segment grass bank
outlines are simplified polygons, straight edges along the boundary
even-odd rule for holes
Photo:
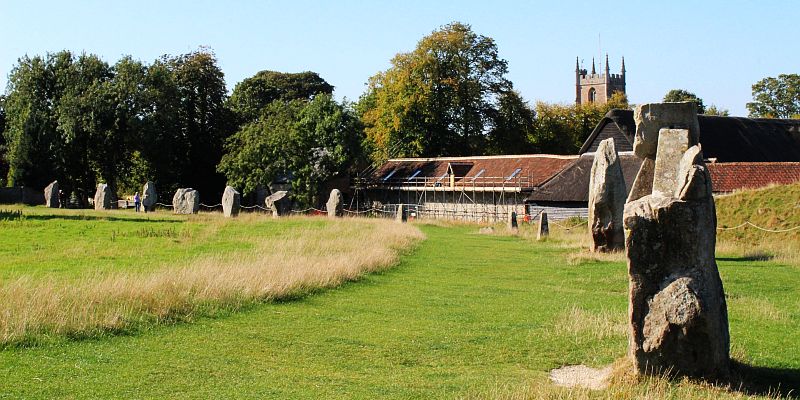
[[[179,218],[167,215],[57,211],[53,214],[41,209],[21,209],[22,213],[0,222],[5,244],[16,251],[0,263],[0,271],[6,276],[0,285],[0,345],[33,343],[55,336],[85,338],[132,331],[148,325],[190,320],[235,310],[261,302],[296,297],[317,289],[333,287],[397,263],[399,253],[423,237],[415,227],[378,220],[329,221],[317,218],[293,218],[273,220],[260,215],[245,215],[232,221],[213,214]],[[32,251],[19,251],[30,246]]]

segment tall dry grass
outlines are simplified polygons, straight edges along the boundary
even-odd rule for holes
[[[150,324],[188,320],[200,316],[235,310],[254,303],[297,296],[317,289],[333,287],[358,278],[366,273],[387,268],[396,263],[400,252],[423,238],[423,234],[412,225],[380,220],[346,219],[328,223],[322,228],[302,229],[292,237],[255,240],[256,249],[247,253],[198,259],[176,267],[166,266],[152,273],[120,273],[68,281],[21,278],[0,283],[0,346],[31,343],[49,336],[90,337],[134,329]]]

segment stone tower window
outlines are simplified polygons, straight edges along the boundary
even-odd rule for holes
[[[596,92],[595,88],[590,88],[588,92],[588,102],[590,103],[594,103],[596,99]]]

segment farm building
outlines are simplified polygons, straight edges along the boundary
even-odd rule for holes
[[[356,201],[361,204],[350,204],[360,208],[365,204],[382,206],[388,204],[387,211],[395,210],[397,204],[407,204],[412,216],[492,221],[504,219],[511,210],[521,214],[525,212],[524,201],[534,188],[540,185],[576,160],[578,156],[570,155],[566,156],[535,154],[522,155],[392,159],[361,179],[355,181]]]
[[[509,211],[535,216],[546,210],[553,220],[587,215],[589,175],[595,151],[601,140],[613,138],[619,155],[628,190],[642,162],[632,153],[635,124],[632,110],[611,110],[597,125],[582,147],[579,155],[564,156],[540,154],[527,155],[391,159],[375,170],[354,181],[354,206],[362,208],[374,205],[384,206],[389,211],[396,209],[396,204],[406,204],[414,216],[494,221],[504,219]],[[800,181],[800,120],[790,120],[705,116],[698,117],[701,132],[700,141],[711,175],[715,193],[720,194],[740,189],[761,187],[772,183],[785,184]]]

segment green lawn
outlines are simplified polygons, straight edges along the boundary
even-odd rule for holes
[[[477,234],[475,226],[420,226],[428,238],[395,268],[340,287],[290,301],[258,305],[237,313],[176,325],[158,326],[130,335],[78,341],[64,339],[36,347],[0,350],[0,398],[424,398],[450,398],[487,393],[495,387],[521,387],[545,380],[549,370],[566,364],[606,365],[625,354],[627,343],[624,328],[627,306],[627,273],[622,262],[587,262],[571,266],[565,259],[569,249],[554,241],[539,243],[515,237]],[[797,380],[800,369],[800,283],[798,267],[732,257],[719,263],[728,296],[733,354],[753,366],[773,368],[768,372]],[[172,258],[179,252],[212,251],[226,248],[226,229],[239,229],[225,225],[193,244],[193,250],[165,248],[157,257]],[[12,267],[0,260],[1,276],[14,276],[26,271],[26,254]],[[99,229],[94,224],[114,224],[101,229],[114,231],[123,221],[78,221],[86,229]],[[134,231],[141,225],[164,227],[182,224],[165,221],[133,222],[123,230]],[[43,239],[51,254],[70,246]],[[57,255],[40,255],[51,265],[48,270],[58,270]],[[65,221],[48,220],[73,233],[81,230]],[[6,255],[16,255],[7,239],[0,239]],[[292,230],[275,223],[265,234]],[[16,244],[22,253],[38,250],[28,244]],[[97,248],[117,245],[113,241]]]

